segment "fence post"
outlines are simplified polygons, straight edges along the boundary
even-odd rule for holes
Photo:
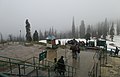
[[[95,65],[94,63],[93,72],[93,77],[95,77]]]
[[[50,68],[48,68],[48,77],[50,77]]]
[[[10,69],[11,74],[12,74],[12,70],[11,59],[9,57]]]
[[[19,77],[21,77],[21,75],[20,64],[18,64],[19,73]]]
[[[107,64],[107,44],[105,44],[105,53],[106,63],[104,64]]]
[[[36,76],[38,77],[38,68],[36,66]]]
[[[99,56],[100,63],[100,73],[99,77],[101,77],[101,53],[100,51],[100,55],[99,53],[100,57]]]
[[[104,67],[105,63],[105,50],[102,50],[103,54],[102,55],[103,64],[102,64]]]
[[[33,61],[34,69],[35,71],[35,57],[33,57]]]
[[[107,63],[107,49],[106,51],[106,65]]]
[[[24,76],[26,72],[25,71],[25,61],[24,64]]]
[[[98,63],[96,63],[96,77],[97,77],[98,65]]]
[[[68,77],[69,77],[69,65],[68,67]]]
[[[41,69],[40,66],[40,60],[38,65],[39,69]]]
[[[49,65],[47,66],[50,66],[49,60],[47,64]]]
[[[77,68],[75,68],[75,73],[76,75]]]
[[[72,77],[73,77],[73,66],[72,68]]]

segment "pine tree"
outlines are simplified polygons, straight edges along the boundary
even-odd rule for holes
[[[103,30],[103,37],[105,40],[108,32],[107,29],[108,31],[107,27],[108,29],[107,20],[106,18],[104,23],[103,27],[104,25]]]
[[[54,35],[54,30],[52,26],[51,36],[52,35]]]
[[[75,38],[75,26],[74,22],[74,18],[73,16],[72,28],[72,38]]]
[[[117,35],[119,35],[120,33],[120,24],[118,22],[117,24],[117,29],[116,27]]]
[[[13,41],[13,37],[12,34],[7,35],[9,36],[9,40],[10,42]]]
[[[84,20],[81,21],[80,30],[80,37],[83,38],[85,37],[85,27]]]
[[[39,38],[40,40],[44,39],[44,38],[43,34],[41,30],[39,30]]]
[[[58,38],[57,31],[58,30],[55,30],[54,35],[57,39]]]
[[[90,25],[88,25],[87,30],[86,34],[87,33],[91,33],[91,30]]]
[[[79,34],[78,28],[77,26],[76,31],[76,35],[75,33],[76,37],[77,39]]]
[[[50,27],[49,32],[48,34],[51,35],[52,33],[52,29]]]
[[[97,34],[97,38],[100,38],[103,32],[102,33],[103,28],[102,30],[103,26],[102,28],[102,23],[98,23]]]
[[[3,42],[3,38],[2,33],[0,33],[0,37],[1,41],[0,40],[1,44]]]
[[[30,28],[30,22],[29,24],[28,19],[26,19],[26,40],[29,42],[33,41],[32,40]]]
[[[90,26],[89,24],[87,30],[85,37],[87,42],[89,39],[90,41],[91,33],[90,35],[91,31]]]
[[[48,35],[48,33],[45,29],[44,36],[44,38],[45,40]]]
[[[110,29],[110,35],[111,41],[113,41],[114,33],[114,24],[112,22],[112,25]]]
[[[90,31],[91,31],[91,35],[92,39],[93,37],[97,37],[97,36],[96,32],[97,34],[95,27],[91,26]]]

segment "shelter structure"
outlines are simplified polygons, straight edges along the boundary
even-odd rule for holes
[[[51,48],[55,48],[56,46],[56,40],[55,36],[51,35],[49,35],[46,39],[47,43],[47,47]]]

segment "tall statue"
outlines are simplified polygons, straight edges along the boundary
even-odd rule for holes
[[[26,39],[29,43],[30,42],[32,41],[30,29],[30,22],[29,24],[28,19],[26,19]]]

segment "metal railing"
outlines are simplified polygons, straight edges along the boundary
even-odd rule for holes
[[[88,76],[91,77],[97,77],[98,75],[98,59],[99,55],[97,54],[100,52],[96,51],[93,57],[94,62],[93,65],[88,73]]]
[[[88,76],[91,77],[101,77],[101,68],[103,65],[104,67],[106,63],[107,65],[107,51],[104,49],[99,49],[99,51],[96,51],[93,57],[94,63],[92,67],[88,73]]]
[[[55,73],[55,71],[53,70],[55,63],[54,63],[50,61],[45,60],[41,61],[39,61],[39,58],[35,57],[30,58],[24,61],[17,59],[10,58],[6,57],[0,56],[0,72],[1,72],[10,76],[17,77],[41,77],[39,76],[46,77],[52,77],[57,76],[59,77],[60,75]],[[75,68],[71,66],[65,65],[66,67],[65,76],[72,77],[74,77],[76,73],[76,68]]]
[[[49,73],[48,71],[49,77],[52,77],[57,76],[58,77],[59,75],[57,71],[57,74],[55,70],[54,72],[54,68],[56,64],[57,63],[51,62],[53,61],[44,60],[40,62],[39,60],[38,62],[39,58],[35,57],[34,58],[34,62],[36,63],[33,63],[39,66],[43,66],[45,68],[50,68],[48,69]],[[74,77],[76,73],[77,68],[71,67],[73,66],[65,65],[66,71],[65,72],[65,76],[72,77]]]

